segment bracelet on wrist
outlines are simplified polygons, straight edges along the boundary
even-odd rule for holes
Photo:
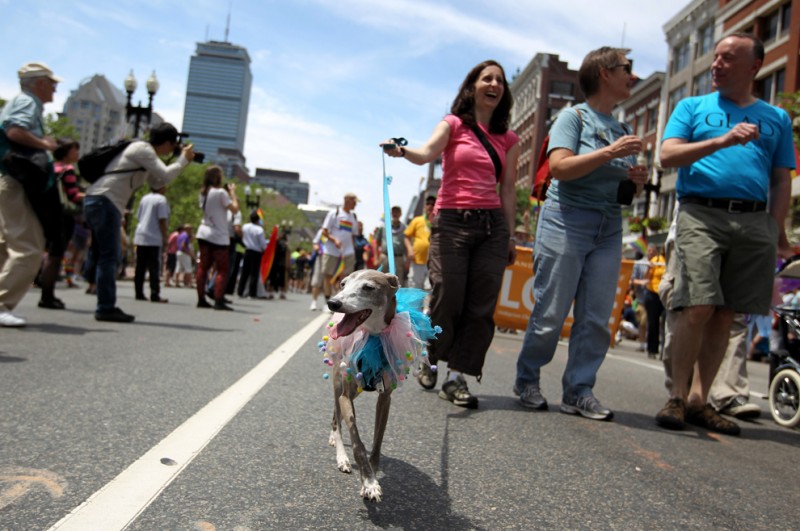
[[[406,151],[404,147],[400,146],[399,148],[401,152],[401,157],[405,158],[406,155]]]

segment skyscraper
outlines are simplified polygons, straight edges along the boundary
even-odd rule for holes
[[[191,56],[182,130],[190,135],[189,141],[194,144],[195,150],[205,153],[208,161],[213,161],[224,167],[226,175],[233,176],[235,165],[246,166],[243,151],[252,79],[250,68],[251,60],[245,48],[226,42],[211,41],[197,44],[196,54]]]

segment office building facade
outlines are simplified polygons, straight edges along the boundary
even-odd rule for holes
[[[528,188],[532,186],[540,148],[554,117],[563,108],[585,100],[578,86],[577,71],[569,69],[568,64],[560,60],[558,55],[538,52],[523,71],[516,74],[509,86],[514,98],[510,126],[520,138],[520,154],[516,170],[516,185]]]
[[[126,96],[120,89],[113,85],[102,75],[97,74],[82,81],[77,89],[72,90],[64,106],[63,115],[67,117],[80,135],[81,147],[85,153],[97,147],[114,142],[126,135],[125,107],[126,103]]]
[[[235,165],[245,169],[244,144],[252,80],[250,66],[251,60],[245,48],[226,42],[210,41],[197,44],[196,52],[190,62],[182,131],[190,135],[189,141],[195,145],[195,150],[205,153],[208,161],[222,164],[228,177],[236,175]]]
[[[288,199],[294,204],[297,205],[308,203],[309,193],[309,184],[305,182],[301,182],[299,173],[272,169],[257,168],[255,174],[251,182],[258,185],[275,190]]]

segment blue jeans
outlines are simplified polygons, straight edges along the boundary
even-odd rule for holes
[[[621,218],[617,216],[610,217],[598,211],[572,207],[548,200],[542,208],[538,223],[534,253],[533,308],[517,363],[516,385],[521,391],[529,384],[539,384],[541,368],[553,359],[563,324],[574,300],[574,323],[571,330],[567,365],[562,380],[562,396],[572,398],[591,395],[597,372],[603,361],[610,343],[609,319],[613,308],[621,262]]]
[[[95,280],[97,292],[97,300],[96,313],[106,313],[112,311],[116,305],[116,274],[118,259],[120,252],[120,240],[121,218],[120,213],[110,200],[103,196],[91,196],[87,195],[84,200],[84,216],[92,232],[92,237],[94,256],[96,263],[96,275]]]

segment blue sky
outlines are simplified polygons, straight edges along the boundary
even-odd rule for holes
[[[510,79],[516,68],[523,69],[537,52],[557,53],[576,70],[586,52],[603,45],[630,47],[640,77],[666,68],[667,52],[662,25],[688,2],[625,0],[601,2],[569,0],[195,0],[188,2],[153,0],[0,0],[0,32],[7,42],[0,57],[0,96],[7,98],[19,91],[15,71],[27,61],[44,61],[64,80],[47,112],[61,111],[68,94],[84,79],[100,72],[119,86],[132,68],[140,84],[134,98],[146,101],[145,81],[154,69],[161,84],[154,106],[165,119],[181,127],[189,62],[198,41],[224,39],[226,17],[231,6],[229,41],[247,48],[252,59],[253,84],[245,148],[248,166],[298,171],[311,187],[310,203],[341,201],[344,192],[355,191],[362,199],[356,210],[368,231],[378,223],[382,209],[381,153],[376,144],[388,137],[403,136],[413,145],[424,142],[449,108],[460,82],[471,67],[489,57],[503,64]],[[427,169],[399,160],[387,160],[387,173],[393,176],[390,200],[406,209]]]

